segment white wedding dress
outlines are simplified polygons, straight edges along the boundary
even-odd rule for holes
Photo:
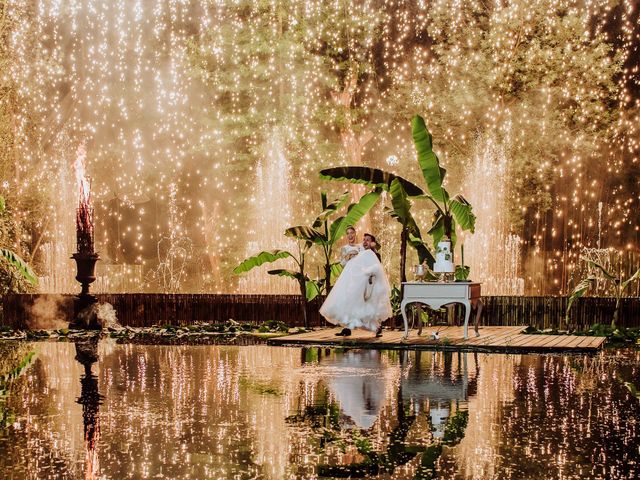
[[[330,323],[351,329],[361,328],[375,332],[384,320],[392,316],[392,310],[390,302],[390,287],[382,266],[375,253],[371,250],[364,250],[347,263],[333,288],[320,309],[320,312],[326,319]]]

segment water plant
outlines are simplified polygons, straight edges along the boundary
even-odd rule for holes
[[[585,257],[581,257],[593,270],[597,270],[601,272],[605,281],[610,281],[613,285],[614,296],[616,300],[611,326],[615,327],[618,321],[620,303],[623,296],[628,287],[634,282],[640,279],[640,268],[632,275],[628,278],[624,279],[619,275],[617,276],[609,271],[599,263]],[[569,312],[574,302],[586,294],[587,292],[595,283],[599,279],[593,274],[582,280],[577,284],[569,297],[565,318],[565,322],[568,323],[569,317]]]
[[[8,248],[0,247],[0,259],[4,260],[4,263],[8,265],[11,269],[10,271],[16,272],[32,286],[36,285],[38,280],[28,263],[21,258],[16,252]],[[0,215],[6,215],[6,204],[4,198],[0,195]],[[0,240],[2,240],[1,236]]]

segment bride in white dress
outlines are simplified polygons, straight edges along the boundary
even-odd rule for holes
[[[347,262],[343,271],[319,311],[326,319],[330,323],[344,327],[342,335],[347,336],[351,334],[350,329],[361,328],[374,332],[379,336],[381,335],[381,323],[392,315],[392,310],[390,302],[390,286],[377,254],[372,249],[365,249]]]

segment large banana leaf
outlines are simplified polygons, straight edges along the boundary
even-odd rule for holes
[[[472,207],[468,201],[461,195],[458,195],[449,202],[450,210],[454,218],[464,232],[467,230],[474,234],[476,218],[472,211]]]
[[[308,280],[305,285],[306,291],[306,297],[307,301],[311,301],[321,294],[322,290],[322,286],[323,282],[321,281]]]
[[[299,282],[304,282],[305,288],[305,296],[307,301],[310,301],[317,297],[321,292],[322,288],[321,283],[311,280],[305,275],[299,272],[294,271],[285,269],[277,269],[266,272],[271,275],[285,277],[293,279]]]
[[[444,168],[440,167],[439,161],[432,148],[432,138],[426,126],[424,119],[417,114],[412,120],[412,134],[417,153],[419,163],[430,194],[434,199],[448,205],[449,198],[446,191],[442,186],[446,172]]]
[[[438,245],[439,241],[444,237],[445,233],[444,215],[439,210],[434,213],[434,216],[430,230],[429,229],[428,234],[432,236],[434,248]]]
[[[358,202],[350,205],[346,215],[337,219],[331,224],[329,238],[329,243],[334,243],[340,239],[346,232],[349,225],[354,225],[366,214],[370,211],[372,207],[376,204],[380,197],[381,193],[381,189],[377,189],[362,196]]]
[[[452,219],[451,222],[451,233],[450,237],[451,245],[451,251],[454,252],[455,247],[457,243],[457,232],[456,223],[454,219]]]
[[[289,251],[273,250],[271,251],[263,251],[256,255],[246,259],[233,270],[233,273],[238,274],[250,271],[252,269],[260,266],[264,264],[273,262],[277,260],[293,256]]]
[[[565,319],[568,323],[570,309],[575,300],[582,297],[592,285],[596,280],[596,276],[589,276],[578,283],[571,294],[568,301],[567,308],[565,316]]]
[[[295,271],[290,270],[286,269],[274,269],[267,272],[269,275],[280,276],[294,279],[300,281],[304,281],[305,283],[309,280],[307,276]]]
[[[390,188],[391,201],[393,209],[393,215],[403,226],[407,226],[412,223],[415,225],[415,221],[410,211],[411,205],[405,190],[400,182],[397,178],[392,181]]]
[[[342,272],[343,271],[343,267],[341,263],[340,262],[336,262],[336,263],[331,264],[331,282],[332,286],[337,280],[339,276]]]
[[[335,212],[344,206],[345,206],[348,201],[350,196],[350,192],[348,191],[342,194],[330,203],[326,205],[326,193],[324,192],[321,193],[323,205],[323,210],[319,216],[315,220],[312,227],[316,229],[322,226],[322,225],[327,219],[330,216]]]
[[[623,291],[627,288],[628,285],[637,280],[640,279],[640,269],[638,269],[632,276],[621,284],[621,287]]]
[[[619,279],[612,274],[608,271],[600,264],[594,261],[588,259],[584,257],[581,258],[585,261],[593,268],[600,270],[606,278],[612,281],[617,284],[619,283]]]
[[[301,240],[318,244],[326,243],[327,239],[323,233],[311,227],[305,226],[295,226],[286,229],[285,234],[286,236],[295,238]]]
[[[408,236],[407,243],[415,249],[418,255],[420,265],[421,264],[426,261],[430,269],[432,269],[435,262],[435,260],[432,254],[429,250],[428,247],[419,235],[415,235],[410,233]]]
[[[36,276],[28,264],[19,256],[14,252],[8,249],[0,248],[0,258],[4,259],[20,273],[24,279],[32,285],[37,285],[38,280]]]
[[[397,178],[402,184],[409,197],[412,197],[425,194],[423,190],[411,182],[403,178],[382,170],[363,166],[348,166],[344,167],[338,167],[326,169],[320,171],[320,178],[327,180],[334,180],[347,181],[351,183],[362,184],[381,188],[387,191],[390,189],[392,181]]]

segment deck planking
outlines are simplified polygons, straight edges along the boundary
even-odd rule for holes
[[[518,326],[503,327],[489,326],[479,327],[479,336],[476,336],[473,329],[469,328],[469,338],[465,340],[463,336],[463,327],[453,326],[426,327],[419,337],[416,329],[412,329],[408,339],[402,340],[404,332],[396,330],[385,330],[382,337],[376,338],[372,332],[355,330],[350,337],[340,337],[335,335],[341,328],[323,328],[308,332],[268,339],[268,343],[272,345],[303,346],[324,346],[350,348],[404,349],[426,349],[524,353],[529,352],[568,352],[591,352],[599,350],[607,338],[570,335],[524,334],[524,327]],[[433,339],[432,332],[438,332],[439,340]]]

